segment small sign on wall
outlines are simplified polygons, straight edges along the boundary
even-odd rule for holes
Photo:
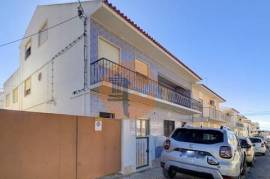
[[[102,121],[99,119],[98,118],[95,122],[95,131],[102,131]]]

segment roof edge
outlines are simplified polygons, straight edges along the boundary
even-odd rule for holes
[[[203,84],[201,84],[203,88],[204,87],[205,88],[219,98],[224,102],[226,102],[226,100],[214,91],[210,89],[210,88]]]
[[[192,74],[197,78],[200,80],[202,80],[202,78],[190,68],[186,65],[178,58],[170,52],[169,51],[146,32],[141,28],[133,21],[129,18],[123,13],[119,10],[111,3],[107,0],[102,0],[103,3],[112,10],[125,20],[127,22],[131,25],[146,37],[161,49],[168,55],[174,59],[174,60],[185,68]]]

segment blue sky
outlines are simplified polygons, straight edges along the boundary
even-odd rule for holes
[[[222,0],[218,1],[214,0],[167,0],[169,1],[143,0],[109,0],[174,54],[183,59],[182,61],[198,73],[204,79],[204,83],[227,100],[225,106],[231,106],[237,109],[252,120],[260,122],[262,128],[266,129],[270,129],[270,84],[268,80],[270,76],[269,70],[270,64],[270,13],[269,9],[270,5],[270,1],[264,0],[257,1],[245,0]],[[35,8],[39,4],[47,4],[59,2],[70,2],[63,0],[28,0],[26,1],[16,0],[6,1],[0,8],[0,19],[2,26],[0,33],[0,44],[19,38],[23,35]],[[14,72],[18,65],[18,49],[19,43],[0,48],[0,86]]]

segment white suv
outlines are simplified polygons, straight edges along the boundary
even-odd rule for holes
[[[240,178],[241,172],[244,171],[242,166],[244,160],[242,151],[237,139],[234,133],[229,129],[221,127],[220,129],[204,128],[185,127],[183,128],[177,128],[165,142],[164,145],[164,150],[161,156],[161,166],[163,169],[164,176],[167,178],[173,178],[176,174],[178,172],[211,179],[212,178],[216,179],[229,178]]]
[[[251,142],[254,144],[255,152],[256,154],[260,154],[265,155],[265,154],[267,150],[266,145],[263,139],[262,139],[258,137],[250,137]]]

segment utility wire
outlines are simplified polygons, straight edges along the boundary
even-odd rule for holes
[[[17,42],[28,38],[39,34],[39,33],[44,32],[59,26],[68,22],[78,17],[78,15],[77,15],[75,16],[74,16],[70,18],[60,22],[61,23],[58,23],[43,30],[32,34],[27,36],[25,36],[19,39],[8,42],[1,44],[0,43],[0,48],[6,46]]]

